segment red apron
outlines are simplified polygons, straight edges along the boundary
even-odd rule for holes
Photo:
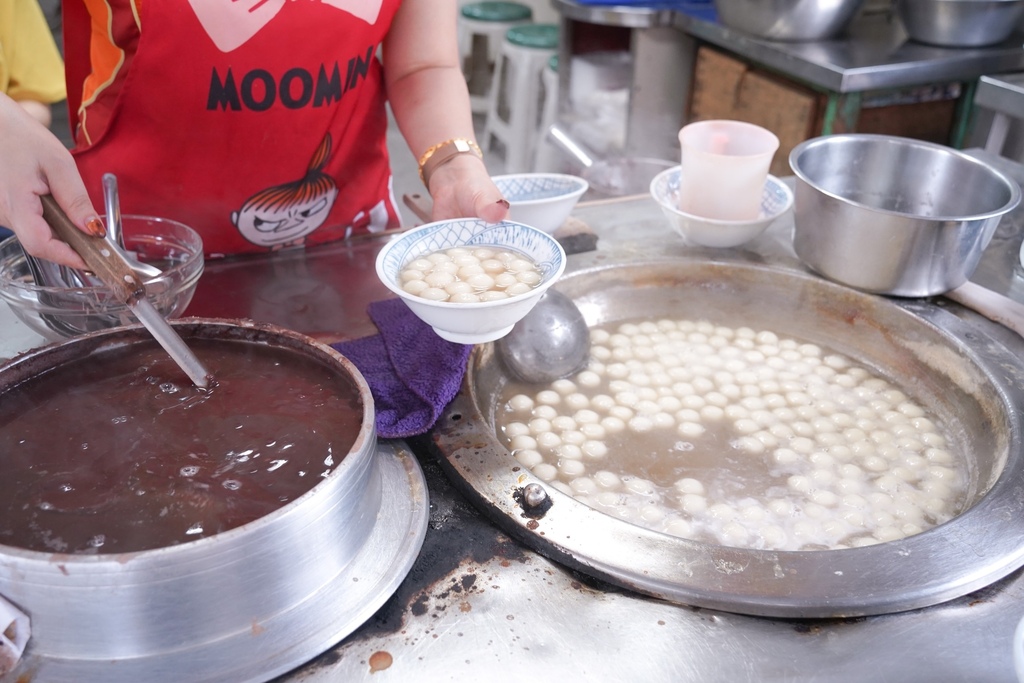
[[[202,235],[207,256],[259,252],[332,241],[357,232],[374,232],[399,225],[386,146],[387,122],[382,67],[375,56],[400,0],[144,0],[137,29],[129,0],[111,0],[114,20],[108,24],[116,42],[123,45],[137,39],[137,49],[111,83],[81,109],[74,154],[95,206],[102,212],[102,174],[109,171],[118,175],[123,213],[164,216],[188,224]]]

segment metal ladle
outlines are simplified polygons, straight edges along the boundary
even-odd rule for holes
[[[132,268],[145,282],[161,276],[163,271],[155,266],[139,261],[135,254],[124,249],[123,228],[120,207],[117,180],[113,173],[105,173],[102,179],[106,218],[105,225],[107,229],[106,238],[108,244],[128,261]],[[25,257],[36,284],[45,287],[72,288],[92,287],[102,285],[99,279],[88,273],[32,256],[26,250]]]
[[[70,290],[103,286],[103,282],[93,273],[82,271],[33,256],[23,249],[26,264],[35,284],[53,291],[39,291],[39,302],[48,308],[59,310],[65,308],[69,311],[69,316],[41,312],[40,317],[48,327],[62,336],[71,336],[130,322],[123,314],[99,313],[92,317],[83,317],[77,313],[82,305],[81,294]],[[146,283],[162,275],[164,271],[152,265],[140,262],[133,253],[127,252],[123,246],[123,233],[116,177],[108,172],[103,178],[107,231],[105,242],[111,247],[111,251],[121,255],[131,268]],[[68,290],[66,295],[60,290]]]
[[[571,298],[550,288],[530,312],[514,326],[509,334],[495,342],[496,351],[507,369],[513,376],[525,382],[543,384],[571,375],[583,369],[589,360],[590,344],[590,333],[585,319]]]
[[[213,378],[188,346],[146,296],[146,286],[141,276],[124,256],[120,248],[111,248],[108,239],[87,234],[76,227],[51,195],[45,195],[41,197],[44,219],[55,233],[77,252],[98,280],[108,289],[115,300],[126,305],[197,387],[208,388]]]

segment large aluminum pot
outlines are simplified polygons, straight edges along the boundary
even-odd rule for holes
[[[726,26],[766,39],[782,41],[812,41],[828,39],[840,33],[849,23],[863,4],[864,0],[714,0],[719,19]]]
[[[361,423],[353,445],[331,472],[306,493],[263,517],[216,535],[151,550],[116,554],[74,555],[41,552],[0,545],[0,594],[31,617],[30,669],[33,680],[172,681],[264,680],[289,670],[329,648],[353,628],[348,609],[354,609],[355,626],[369,616],[364,604],[349,604],[350,597],[370,595],[371,610],[381,604],[397,581],[384,585],[373,576],[374,567],[389,568],[395,555],[375,546],[368,561],[361,559],[370,539],[380,534],[383,496],[388,496],[387,509],[410,511],[383,477],[375,434],[373,401],[367,384],[353,364],[329,347],[297,333],[251,322],[190,319],[173,323],[184,339],[262,345],[296,352],[353,381],[361,404]],[[0,393],[51,369],[147,340],[148,332],[136,326],[93,333],[29,352],[0,367]],[[388,543],[406,543],[412,550],[402,558],[400,581],[422,543],[426,514],[413,523],[402,520],[387,531]],[[353,565],[364,570],[350,577]],[[424,490],[414,494],[422,503]]]
[[[1015,181],[982,161],[942,145],[888,135],[848,134],[819,137],[801,143],[790,153],[790,164],[796,176],[794,249],[801,260],[817,272],[833,280],[867,292],[912,297],[936,295],[960,287],[974,271],[1002,216],[1018,206],[1022,192]]]
[[[896,5],[897,12],[909,37],[915,41],[948,47],[977,47],[995,44],[1007,39],[1017,27],[1024,14],[1024,0],[897,0]]]

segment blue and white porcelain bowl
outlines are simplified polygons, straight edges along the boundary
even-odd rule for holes
[[[764,186],[759,216],[755,219],[744,221],[711,219],[683,212],[678,207],[678,197],[681,167],[676,166],[660,173],[651,181],[650,190],[651,194],[661,207],[672,228],[689,243],[700,246],[724,248],[738,246],[755,238],[764,232],[770,224],[792,207],[794,199],[793,191],[778,178],[769,175]]]
[[[510,203],[509,220],[538,228],[546,233],[552,233],[566,220],[581,197],[589,187],[588,182],[582,178],[567,174],[545,173],[525,173],[496,176],[491,179]]]
[[[379,253],[376,262],[377,277],[393,292],[401,298],[415,315],[431,326],[440,337],[456,343],[471,344],[491,342],[508,334],[514,325],[534,307],[544,293],[563,273],[566,263],[566,255],[560,244],[548,234],[531,226],[509,221],[489,223],[474,217],[433,222],[405,232],[389,241]],[[540,283],[528,292],[497,301],[462,303],[428,300],[405,291],[400,284],[399,275],[405,265],[414,260],[445,248],[493,246],[518,252],[536,263],[542,274]]]

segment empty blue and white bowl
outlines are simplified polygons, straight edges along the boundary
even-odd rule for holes
[[[764,186],[759,216],[750,220],[724,220],[701,217],[680,210],[678,197],[681,167],[677,166],[659,173],[651,183],[650,194],[661,207],[673,230],[691,244],[709,247],[725,248],[738,246],[755,238],[765,231],[769,225],[792,207],[794,199],[793,191],[778,178],[769,175]]]
[[[579,200],[589,187],[588,182],[580,177],[566,174],[546,173],[524,173],[495,176],[491,179],[510,203],[509,220],[538,228],[546,233],[552,233],[566,220]]]
[[[456,343],[475,344],[494,341],[508,334],[516,323],[534,307],[544,293],[563,274],[566,264],[566,255],[560,244],[550,235],[534,227],[510,221],[489,223],[474,217],[433,222],[405,232],[389,241],[379,253],[376,262],[377,274],[382,283],[402,299],[414,314],[433,328],[440,337]],[[542,275],[541,281],[528,292],[496,301],[461,303],[428,300],[405,291],[401,286],[399,276],[405,265],[416,259],[438,251],[456,247],[486,247],[497,247],[517,252],[536,263]]]

